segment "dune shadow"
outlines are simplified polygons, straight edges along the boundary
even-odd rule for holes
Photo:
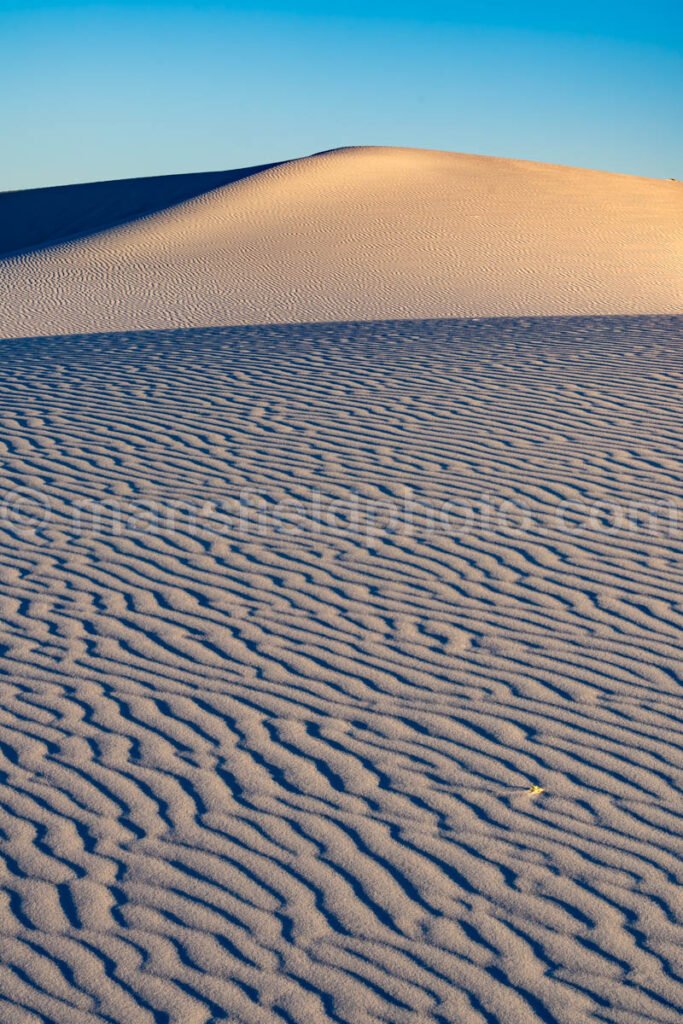
[[[555,345],[562,351],[579,343],[602,343],[621,351],[625,345],[641,342],[656,344],[662,342],[679,347],[683,323],[683,314],[574,314],[570,315],[443,318],[392,318],[373,320],[308,321],[151,328],[28,335],[0,338],[2,346],[40,346],[43,351],[52,344],[57,346],[61,358],[69,351],[78,357],[86,344],[89,358],[100,352],[123,352],[130,347],[136,353],[140,345],[161,348],[164,353],[182,359],[195,354],[201,356],[216,349],[235,349],[235,353],[244,354],[261,346],[282,346],[330,345],[346,356],[354,350],[368,354],[377,346],[384,352],[388,343],[409,354],[417,346],[424,346],[433,352],[464,352],[463,346],[495,345],[502,348],[540,345],[547,353]]]
[[[0,193],[0,258],[86,236],[163,210],[225,185],[233,183],[276,166],[272,163],[224,171],[167,175],[59,186]]]

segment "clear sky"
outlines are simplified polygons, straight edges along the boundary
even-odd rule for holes
[[[544,4],[514,2],[361,0],[261,0],[226,3],[182,0],[98,3],[79,0],[0,0],[0,190],[155,174],[224,169],[286,159],[343,145],[400,145],[523,158],[652,176],[683,178],[683,4],[664,0],[546,0]]]

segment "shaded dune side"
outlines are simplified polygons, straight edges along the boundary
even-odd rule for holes
[[[680,955],[681,647],[683,572],[680,520],[642,529],[611,521],[607,507],[680,505],[681,418],[673,401],[683,379],[681,318],[570,319],[286,326],[31,339],[3,346],[1,495],[17,494],[0,520],[0,673],[0,1020],[9,1024],[324,1024],[674,1024],[683,1004]],[[402,503],[410,492],[423,507],[407,532],[391,515],[355,525],[344,510],[353,501]],[[160,531],[144,514],[176,503],[199,514]],[[231,500],[247,491],[253,516],[240,529]],[[318,494],[326,512],[308,530],[295,509],[312,509]],[[426,513],[447,502],[455,506],[449,528]],[[471,529],[457,511],[459,502],[480,511]],[[44,500],[50,502],[50,522],[31,528]],[[85,510],[89,500],[102,514],[99,526]],[[523,514],[495,514],[507,500]]]
[[[155,213],[274,166],[269,164],[227,171],[168,175],[80,184],[0,193],[0,258],[23,251],[56,244],[95,233]]]
[[[516,161],[418,150],[363,148],[334,151],[272,167],[164,211],[86,239],[0,261],[1,332],[4,337],[113,330],[252,323],[527,315],[675,313],[683,311],[683,191],[678,183]]]

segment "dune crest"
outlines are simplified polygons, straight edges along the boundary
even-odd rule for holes
[[[683,194],[680,183],[513,160],[420,150],[364,147],[336,150],[277,165],[207,191],[172,206],[55,246],[30,249],[0,261],[0,301],[3,337],[189,326],[410,318],[678,313],[683,309]],[[92,205],[94,186],[79,187]],[[121,209],[126,182],[115,185]],[[111,201],[101,185],[101,202]]]
[[[124,180],[113,180],[0,193],[0,258],[18,255],[23,251],[56,245],[103,231],[162,211],[218,188],[274,166],[270,164],[221,172],[177,174]]]

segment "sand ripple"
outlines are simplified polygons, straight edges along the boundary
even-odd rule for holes
[[[3,349],[0,556],[2,595],[0,1018],[8,1024],[299,1022],[479,1024],[674,1023],[680,1004],[680,724],[681,526],[668,516],[680,500],[681,318],[624,318],[356,323],[25,339]]]
[[[72,186],[66,213],[60,188],[0,196],[0,215],[13,215],[22,227],[11,233],[16,246],[23,232],[25,252],[0,261],[0,337],[219,325],[407,318],[683,313],[683,187],[681,183],[512,160],[397,148],[363,147],[335,151],[278,165],[255,174],[242,171]],[[64,236],[65,225],[82,225],[84,237],[36,250],[50,227],[57,242]],[[127,219],[126,223],[92,234],[96,227]],[[170,207],[141,216],[154,203]]]

